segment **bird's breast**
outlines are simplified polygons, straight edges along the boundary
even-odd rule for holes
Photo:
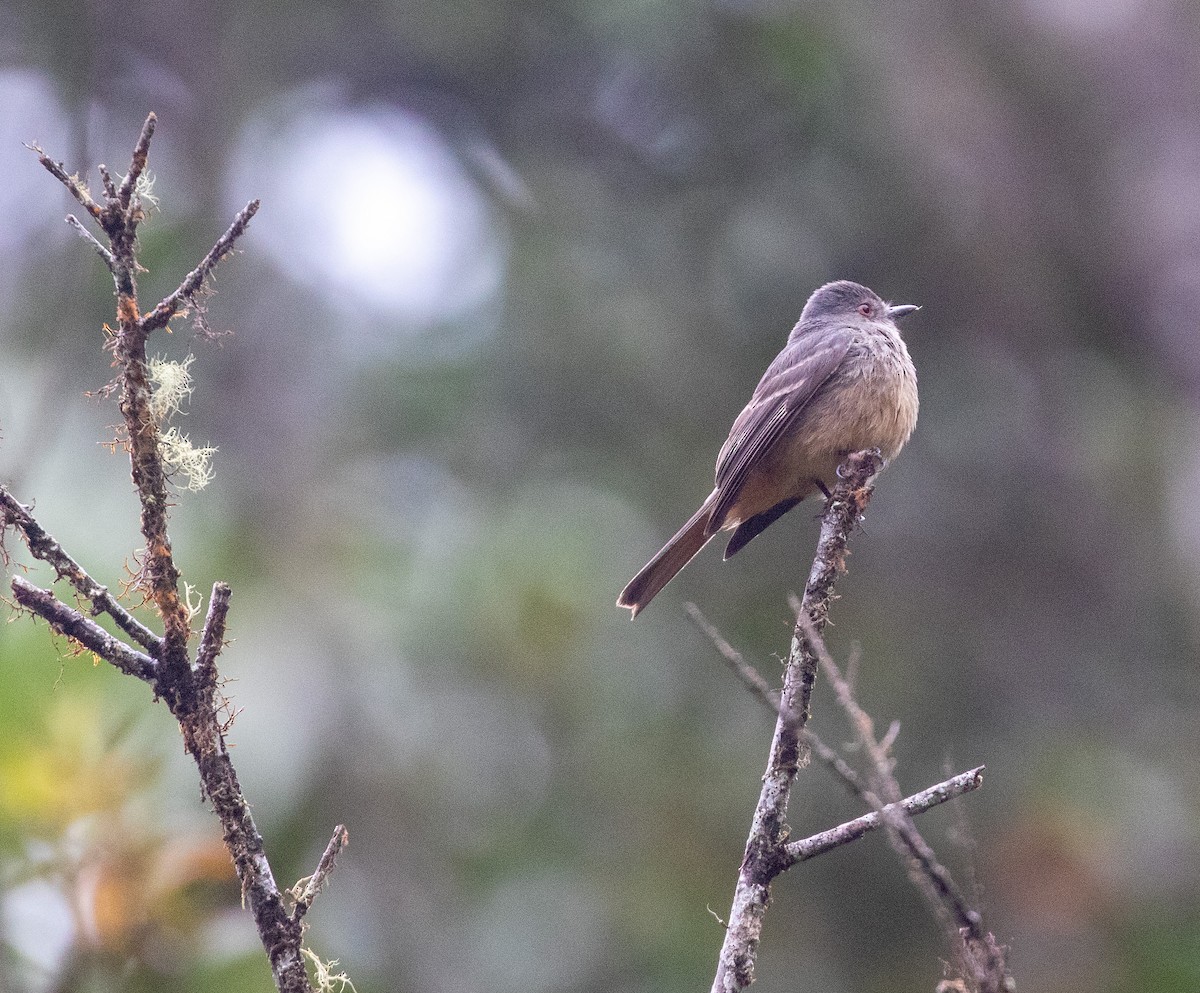
[[[839,375],[831,385],[828,401],[838,409],[831,423],[843,425],[845,436],[840,446],[843,452],[878,447],[886,459],[894,458],[912,434],[916,424],[919,406],[916,372],[904,342],[898,334],[879,332],[865,335],[848,356]]]
[[[812,480],[819,479],[828,489],[836,485],[836,470],[849,452],[878,448],[888,461],[897,455],[914,431],[918,412],[917,374],[900,336],[871,335],[866,342],[856,343],[839,370],[806,407],[787,432],[764,468],[774,479],[790,475],[795,496],[810,493],[816,488]]]
[[[918,410],[916,371],[899,334],[871,331],[855,341],[838,370],[796,416],[776,443],[764,454],[747,475],[722,525],[728,529],[789,499],[803,498],[819,490],[816,480],[830,490],[837,484],[837,469],[849,452],[878,448],[888,461],[897,455],[915,428]]]

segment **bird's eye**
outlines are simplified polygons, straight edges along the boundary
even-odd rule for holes
[[[870,303],[865,302],[858,305],[858,312],[864,316],[870,316],[872,308]]]

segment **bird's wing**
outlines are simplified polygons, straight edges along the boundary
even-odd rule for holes
[[[710,515],[707,531],[711,534],[719,530],[753,467],[759,463],[841,365],[853,340],[853,333],[847,329],[823,337],[817,348],[804,341],[788,345],[772,363],[756,388],[750,402],[738,416],[718,456],[716,468],[717,499]]]

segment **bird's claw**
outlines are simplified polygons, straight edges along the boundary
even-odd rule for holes
[[[867,454],[880,461],[880,470],[886,466],[887,462],[882,453],[881,448],[875,447],[871,449],[864,450]],[[844,470],[848,462],[844,461],[837,466],[836,474],[839,479],[843,479],[847,478]],[[848,457],[856,453],[846,453]]]

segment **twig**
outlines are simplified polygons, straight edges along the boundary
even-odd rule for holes
[[[798,628],[794,634],[785,670],[780,709],[760,797],[752,821],[712,989],[713,993],[732,993],[752,984],[763,918],[769,901],[771,881],[786,867],[788,857],[783,845],[787,836],[786,815],[791,786],[801,762],[800,733],[807,721],[816,665]],[[843,571],[848,538],[869,502],[872,476],[883,466],[878,453],[861,452],[851,455],[841,469],[841,477],[825,507],[820,537],[805,591],[804,611],[818,629],[824,626],[837,576]]]
[[[838,776],[853,794],[875,809],[873,813],[804,841],[789,843],[786,849],[794,855],[802,850],[795,846],[807,846],[817,838],[832,841],[831,848],[852,840],[881,825],[880,811],[885,805],[863,782],[855,770],[808,728],[802,730],[802,740],[811,747],[819,759]],[[744,657],[710,624],[696,605],[689,603],[684,606],[693,622],[710,637],[726,662],[747,688],[777,716],[782,717],[778,695],[755,668],[745,662]],[[982,785],[982,766],[968,773],[961,774],[911,797],[917,804],[910,806],[909,801],[904,801],[905,809],[917,813]],[[953,792],[947,792],[967,776],[976,776],[966,787]],[[920,806],[928,798],[935,798],[927,806]],[[889,733],[894,735],[899,726],[894,724]],[[812,853],[819,854],[828,847]]]
[[[728,666],[748,690],[774,714],[794,727],[796,719],[795,714],[785,715],[781,711],[779,691],[772,689],[760,672],[745,661],[744,657],[723,637],[718,629],[708,621],[695,603],[686,603],[685,609],[696,626],[709,637]],[[806,727],[801,730],[802,740],[813,749],[819,760],[844,781],[852,793],[861,796],[865,788],[858,775],[835,751],[827,745],[812,731]]]
[[[165,298],[142,319],[142,327],[148,332],[165,327],[181,305],[193,298],[196,293],[219,262],[232,251],[234,243],[244,232],[260,205],[260,200],[256,199],[249,202],[238,214],[225,233],[221,236],[198,266],[189,273],[177,289]]]
[[[200,643],[197,651],[196,668],[197,677],[201,688],[210,690],[215,688],[217,679],[216,660],[224,644],[227,617],[232,593],[230,585],[218,580],[214,585],[211,593],[209,608],[201,635]]]
[[[894,805],[888,805],[881,810],[868,813],[834,828],[795,842],[789,842],[784,848],[795,863],[809,859],[852,841],[882,826],[889,814],[893,812]],[[918,815],[942,803],[981,787],[984,767],[967,771],[902,800],[900,806],[908,816]]]
[[[156,127],[157,117],[152,111],[147,117],[137,140],[131,160],[130,168],[117,191],[116,198],[119,202],[121,207],[127,209],[131,203],[132,195],[138,180],[147,165],[150,143]]]
[[[796,617],[808,643],[816,655],[834,690],[840,705],[851,721],[872,765],[872,783],[875,791],[889,805],[894,805],[901,792],[892,770],[892,761],[886,749],[874,736],[873,721],[857,702],[820,635],[809,622],[801,610]],[[951,919],[957,928],[968,928],[975,937],[982,939],[981,916],[968,903],[946,869],[939,861],[911,822],[899,811],[893,810],[887,821],[895,830],[906,855],[917,860],[921,888],[932,895],[933,908],[942,916]],[[958,931],[951,929],[950,934],[956,937]],[[879,810],[887,809],[876,801]]]
[[[829,679],[841,707],[851,722],[871,763],[872,790],[862,795],[875,806],[894,848],[908,867],[908,874],[942,923],[948,939],[958,952],[964,968],[975,988],[983,993],[1000,993],[1011,988],[1012,981],[1007,969],[1004,951],[984,928],[981,914],[969,904],[949,873],[920,833],[905,808],[897,803],[901,792],[886,745],[876,740],[871,718],[856,701],[849,685],[828,650],[818,629],[811,622],[803,606],[792,599],[798,629]]]
[[[780,692],[772,688],[758,670],[745,661],[744,657],[723,637],[718,629],[708,621],[697,606],[690,602],[685,604],[685,609],[694,624],[709,637],[728,666],[748,690],[779,718],[784,719],[794,728],[797,721],[797,714],[784,714],[781,708]]]
[[[28,508],[19,503],[4,486],[0,486],[0,527],[12,524],[20,531],[31,553],[54,568],[58,577],[67,579],[77,592],[91,601],[94,610],[108,613],[124,632],[153,654],[157,654],[161,638],[135,618],[108,592],[107,588],[95,581],[33,517]]]
[[[867,802],[869,806],[875,806],[867,797],[868,792],[859,775],[841,756],[838,752],[827,745],[811,730],[805,729],[805,740],[809,744],[820,761],[835,773],[853,795],[857,796]]]
[[[127,674],[153,684],[157,664],[154,659],[131,648],[77,611],[57,599],[51,591],[42,589],[17,576],[12,579],[12,592],[17,603],[46,620],[55,631],[73,640]]]
[[[349,834],[345,825],[337,825],[314,873],[305,879],[300,880],[290,893],[297,902],[291,916],[293,920],[299,923],[311,907],[316,897],[334,868],[337,857],[349,842]]]
[[[112,252],[97,240],[74,215],[66,215],[66,223],[75,229],[80,236],[98,253],[114,276],[116,272],[116,263]]]
[[[99,221],[102,213],[100,206],[94,201],[86,187],[76,176],[67,173],[64,164],[51,159],[36,143],[27,143],[26,146],[37,155],[40,163],[53,175],[88,212],[95,220]]]

